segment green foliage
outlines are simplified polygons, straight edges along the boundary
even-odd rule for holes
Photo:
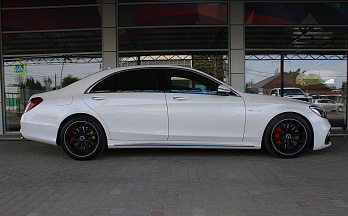
[[[68,76],[62,79],[62,87],[68,86],[69,85],[79,80],[79,78],[77,77],[73,77],[73,76],[69,74]]]
[[[204,72],[222,81],[226,81],[223,79],[225,78],[224,71],[224,63],[223,56],[221,55],[194,55],[193,58],[193,68]]]
[[[33,77],[27,77],[23,83],[22,80],[19,84],[19,86],[21,89],[25,89],[25,88],[29,89],[38,90],[43,90],[43,88],[41,84],[38,80],[36,82]]]
[[[325,83],[325,80],[321,79],[320,75],[318,74],[311,74],[305,75],[303,72],[302,74],[297,76],[296,79],[296,84],[302,85],[304,86],[308,85],[323,84]]]
[[[305,70],[301,72],[299,71],[302,69],[299,68],[295,71],[289,71],[290,74],[298,76],[298,75],[303,74],[306,72]]]

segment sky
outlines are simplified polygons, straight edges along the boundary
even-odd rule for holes
[[[284,72],[295,71],[300,67],[301,72],[305,70],[305,75],[312,74],[319,74],[322,79],[326,81],[332,79],[334,80],[336,88],[340,88],[343,82],[347,80],[347,60],[284,60]],[[277,73],[275,72],[280,70],[280,60],[245,60],[245,67],[246,74],[245,83],[252,81],[256,83]],[[57,85],[60,85],[61,78],[62,64],[51,64],[44,63],[40,64],[27,64],[27,75],[21,75],[21,79],[23,80],[27,77],[33,77],[35,80],[39,80],[43,84],[43,77],[48,76],[54,81],[50,87],[55,87],[55,75],[56,77]],[[101,65],[100,63],[82,63],[74,64],[68,63],[64,65],[63,72],[63,78],[70,74],[75,77],[82,78],[94,73],[100,71]],[[5,86],[10,86],[17,83],[19,75],[12,75],[12,66],[5,66]]]
[[[305,70],[305,75],[312,74],[318,74],[322,79],[326,81],[334,78],[336,88],[340,88],[343,82],[347,80],[347,60],[290,60],[292,61],[286,60],[284,62],[284,71],[287,72],[292,71],[296,71],[299,67],[301,70],[301,72]],[[272,76],[276,74],[276,71],[280,71],[280,61],[274,60],[246,60],[245,69],[246,73],[246,77],[245,82],[247,83],[251,81],[254,83],[256,83],[264,79]]]

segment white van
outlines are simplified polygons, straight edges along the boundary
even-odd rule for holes
[[[302,100],[302,101],[306,101],[311,103],[313,102],[313,98],[304,93],[300,88],[290,87],[286,87],[285,89],[284,87],[284,92],[283,96],[288,98]],[[281,96],[281,88],[275,88],[271,90],[270,95],[275,96]]]

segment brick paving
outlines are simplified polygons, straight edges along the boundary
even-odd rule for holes
[[[332,146],[321,151],[307,152],[297,159],[283,159],[275,158],[265,151],[261,150],[208,150],[186,149],[136,149],[108,150],[99,157],[90,161],[78,161],[68,158],[60,147],[30,141],[0,140],[0,215],[38,216],[45,215],[87,215],[173,216],[262,215],[348,215],[348,137],[334,137]]]

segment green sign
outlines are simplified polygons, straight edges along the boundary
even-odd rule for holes
[[[26,66],[26,62],[17,62],[13,64],[12,74],[17,75],[26,75],[27,70]]]

